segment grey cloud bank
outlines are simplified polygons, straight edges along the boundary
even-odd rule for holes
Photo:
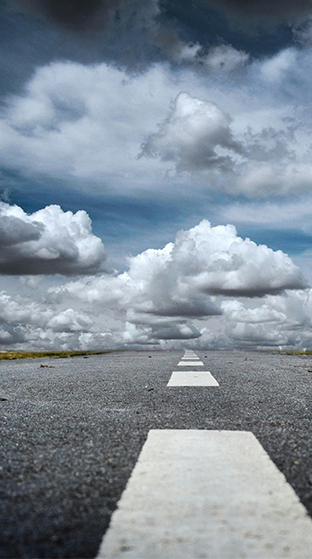
[[[13,275],[60,274],[67,276],[96,273],[110,270],[105,263],[107,256],[101,239],[92,234],[91,221],[85,211],[80,211],[75,214],[71,212],[63,212],[59,206],[49,206],[29,216],[19,207],[0,202],[0,273]]]
[[[223,8],[228,11],[229,14],[238,16],[244,19],[253,18],[264,18],[291,19],[297,16],[307,16],[311,11],[311,4],[310,0],[301,0],[297,2],[292,2],[292,0],[279,0],[272,2],[268,0],[255,1],[251,0],[203,0],[207,3]]]
[[[75,31],[80,31],[87,28],[95,30],[103,28],[110,21],[111,12],[119,7],[123,0],[66,0],[66,2],[59,0],[14,0],[14,2],[26,11],[30,11],[45,18],[54,24],[66,27]]]
[[[187,231],[180,231],[175,240],[161,249],[149,249],[128,260],[129,268],[126,272],[113,276],[90,276],[53,287],[43,300],[31,301],[21,297],[12,298],[5,292],[1,293],[1,343],[24,347],[35,346],[48,349],[52,347],[85,349],[99,347],[155,346],[178,347],[182,340],[196,340],[204,346],[209,338],[213,345],[230,347],[234,340],[243,345],[252,338],[259,346],[268,344],[280,345],[282,336],[279,330],[286,320],[284,312],[269,307],[269,300],[275,301],[275,307],[292,297],[289,290],[304,291],[308,286],[300,270],[287,255],[280,251],[274,252],[266,246],[259,246],[248,239],[241,239],[232,225],[212,227],[208,221],[204,221]],[[210,321],[219,321],[218,334],[209,328]],[[273,324],[277,332],[268,334],[267,323]],[[245,298],[252,297],[254,308],[249,308]],[[236,295],[242,302],[224,298]],[[280,299],[272,297],[271,293],[280,293]],[[267,302],[260,302],[264,296]]]

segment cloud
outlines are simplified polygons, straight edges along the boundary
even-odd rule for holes
[[[232,165],[231,157],[227,152],[241,152],[241,145],[234,139],[230,128],[231,120],[230,116],[223,112],[215,103],[201,100],[193,97],[188,92],[181,92],[173,102],[169,115],[159,126],[159,132],[149,136],[147,140],[142,146],[141,156],[158,157],[165,161],[175,161],[179,170],[198,170],[217,167],[226,169]],[[226,155],[219,155],[215,149],[219,147],[226,150]]]
[[[75,282],[71,282],[52,291],[56,297],[73,296],[87,303],[115,307],[119,305],[133,315],[144,315],[144,320],[148,322],[150,316],[193,318],[220,315],[220,310],[208,295],[214,295],[249,297],[262,297],[267,294],[279,293],[287,289],[306,289],[307,282],[300,270],[283,251],[274,251],[265,245],[258,245],[249,239],[239,237],[233,225],[212,227],[208,221],[204,221],[187,231],[180,231],[177,235],[175,242],[167,244],[163,249],[149,249],[134,257],[128,259],[130,269],[116,277],[85,278]]]
[[[175,195],[178,187],[188,196],[191,180],[199,195],[208,191],[223,191],[235,196],[243,194],[249,197],[267,196],[271,194],[312,191],[312,169],[309,144],[311,123],[300,107],[289,107],[289,99],[303,94],[301,88],[288,91],[289,85],[303,82],[309,78],[310,54],[297,51],[298,64],[280,67],[276,61],[283,59],[283,52],[275,58],[251,63],[246,70],[247,84],[241,88],[227,76],[222,84],[185,69],[173,73],[164,65],[157,65],[145,73],[130,78],[125,72],[100,64],[89,66],[73,63],[56,63],[38,69],[25,88],[24,94],[9,97],[0,116],[0,164],[7,170],[17,170],[28,178],[56,178],[73,188],[94,189],[101,193],[111,190],[124,193],[135,192],[143,188],[152,191],[165,191]],[[218,65],[223,56],[221,47],[208,51],[206,62]],[[233,54],[228,50],[228,68]],[[302,85],[304,91],[309,89],[309,83]],[[276,79],[281,71],[283,80]],[[304,68],[299,70],[299,60]],[[285,51],[286,60],[290,53]]]
[[[213,227],[205,220],[190,230],[179,232],[174,243],[169,244],[162,250],[149,250],[129,260],[130,265],[128,275],[132,281],[140,283],[140,294],[153,293],[153,297],[148,297],[148,301],[152,300],[154,304],[148,311],[158,313],[166,299],[162,292],[166,285],[166,293],[172,293],[171,302],[176,295],[182,299],[184,294],[190,303],[190,293],[194,298],[200,294],[257,297],[270,293],[277,293],[287,289],[298,289],[307,287],[307,283],[298,267],[294,265],[289,257],[281,251],[274,251],[265,245],[258,245],[249,239],[243,239],[238,236],[235,227],[231,225]]]
[[[248,63],[249,59],[249,55],[244,51],[235,49],[232,45],[227,45],[223,44],[210,48],[206,56],[202,60],[207,68],[214,71],[221,70],[224,72],[232,72],[237,69],[242,68]]]
[[[13,275],[60,274],[68,276],[93,273],[108,270],[105,262],[107,257],[101,240],[92,233],[91,220],[85,211],[81,210],[74,214],[70,211],[64,212],[59,206],[51,205],[28,216],[20,207],[0,202],[0,273]]]
[[[295,3],[291,0],[278,0],[274,2],[270,2],[269,0],[254,1],[238,0],[205,0],[207,3],[224,9],[231,15],[237,16],[243,19],[254,18],[259,19],[268,18],[284,20],[287,20],[301,16],[308,16],[311,12],[311,4],[309,0],[301,0]]]
[[[312,44],[312,15],[311,15],[303,21],[299,22],[298,24],[293,26],[293,33],[295,41],[304,47],[310,48]]]
[[[62,180],[79,179],[99,183],[102,188],[108,182],[110,187],[113,176],[113,184],[131,185],[131,179],[136,186],[148,172],[153,174],[153,166],[142,161],[139,167],[136,157],[142,140],[155,123],[155,117],[164,99],[170,100],[170,78],[165,70],[157,67],[146,74],[132,79],[123,71],[111,68],[104,64],[87,67],[80,64],[59,62],[37,69],[35,75],[27,84],[23,95],[9,97],[6,111],[0,117],[1,147],[0,164],[10,168],[21,169],[23,174],[56,177]],[[138,112],[145,118],[137,119]]]
[[[76,31],[82,31],[87,29],[96,30],[103,29],[109,23],[112,12],[118,8],[123,0],[66,0],[65,2],[62,0],[13,0],[23,9],[43,17],[48,21],[54,24]]]
[[[302,274],[287,255],[280,251],[274,251],[263,245],[257,245],[248,239],[241,239],[232,225],[213,227],[205,220],[189,230],[178,232],[175,240],[161,249],[149,249],[128,259],[128,271],[115,275],[88,276],[51,287],[41,300],[30,297],[12,296],[2,290],[0,294],[0,333],[1,343],[18,347],[93,349],[97,348],[150,347],[178,347],[189,339],[203,347],[209,343],[210,347],[289,344],[310,339],[305,333],[311,322],[312,304],[307,302],[310,291]],[[23,217],[20,208],[12,207]]]
[[[50,289],[50,303],[56,305],[69,304],[92,314],[93,324],[104,325],[111,324],[111,340],[119,340],[118,344],[157,344],[176,340],[201,338],[203,330],[202,322],[211,321],[224,325],[223,312],[233,323],[235,307],[220,305],[220,297],[250,297],[255,301],[272,293],[281,293],[287,289],[306,289],[307,283],[300,271],[286,254],[238,237],[234,226],[224,226],[212,227],[207,220],[191,229],[179,232],[174,242],[169,243],[162,249],[150,249],[128,259],[129,267],[127,271],[114,277],[84,278]],[[266,309],[257,316],[259,324],[269,320]],[[256,323],[257,314],[250,311],[245,322]],[[229,333],[224,331],[221,337],[230,339]],[[271,320],[276,320],[280,313],[276,311]]]
[[[136,0],[129,2],[122,0],[69,0],[65,2],[61,0],[14,0],[15,4],[26,10],[43,17],[48,21],[54,24],[74,31],[95,30],[103,29],[110,23],[112,16],[118,14],[119,18],[123,16],[123,12],[129,11],[129,3],[131,10],[139,9],[140,3]],[[287,21],[307,17],[311,12],[311,5],[309,0],[301,0],[295,3],[291,0],[272,2],[267,0],[255,2],[246,2],[246,0],[203,0],[209,5],[225,10],[231,17],[235,16],[244,20],[253,19],[269,19]],[[146,11],[155,11],[156,6],[160,12],[160,2],[153,0],[145,0],[143,4]],[[162,12],[166,14],[166,5],[161,5]],[[197,0],[198,7],[200,8],[202,1]],[[172,8],[169,2],[168,9]],[[178,14],[175,19],[179,21]]]
[[[218,188],[233,195],[243,194],[249,197],[261,197],[273,194],[287,195],[292,192],[306,192],[312,190],[312,168],[310,160],[310,149],[308,133],[309,125],[298,118],[291,117],[288,106],[288,116],[278,115],[277,111],[255,112],[248,115],[248,121],[254,123],[244,128],[241,122],[244,110],[234,119],[214,102],[194,97],[188,93],[182,91],[171,104],[169,115],[158,124],[158,132],[150,134],[142,145],[140,157],[157,158],[165,163],[172,162],[177,176],[186,173],[192,176],[197,185],[206,183],[208,189]],[[252,76],[256,66],[264,83],[279,83],[284,75],[291,72],[284,80],[288,81],[295,70],[297,55],[293,49],[287,49],[274,58],[256,64],[251,71]],[[265,124],[269,114],[272,119],[272,124]],[[262,127],[260,119],[262,115],[263,119]]]
[[[311,303],[311,290],[288,292],[278,296],[267,296],[264,303],[253,308],[248,308],[245,302],[235,301],[223,301],[221,306],[223,311],[223,335],[233,347],[267,347],[271,346],[284,348],[291,347],[303,348],[312,344],[311,327],[312,322]]]
[[[286,200],[282,202],[271,201],[255,202],[234,203],[233,205],[223,206],[220,213],[222,220],[226,220],[238,224],[244,224],[253,225],[258,228],[263,228],[273,230],[279,229],[281,230],[287,228],[288,231],[296,229],[301,230],[308,233],[312,233],[312,226],[310,217],[312,210],[312,200],[310,196],[299,197],[295,203],[291,200]]]
[[[272,83],[276,82],[280,82],[284,75],[286,75],[287,71],[296,65],[297,61],[297,54],[294,48],[289,48],[280,52],[275,56],[264,62],[261,67],[261,72],[263,79],[267,81]]]

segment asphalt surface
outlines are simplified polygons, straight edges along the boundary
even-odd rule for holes
[[[292,486],[312,517],[312,404],[312,357],[254,352],[196,352],[205,365],[219,383],[221,387],[167,387],[167,382],[184,352],[119,352],[97,356],[10,361],[0,361],[0,422],[1,434],[0,457],[0,558],[92,558],[96,556],[104,533],[150,429],[208,429],[245,430],[253,432]]]

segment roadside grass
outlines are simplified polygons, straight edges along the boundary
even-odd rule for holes
[[[270,350],[274,353],[292,355],[312,355],[312,350],[305,350],[307,351],[301,350]]]
[[[98,355],[104,354],[113,352],[111,350],[105,350],[101,351],[33,351],[29,352],[25,351],[0,351],[0,360],[28,359],[33,358],[41,358],[58,357],[62,358],[79,356]]]

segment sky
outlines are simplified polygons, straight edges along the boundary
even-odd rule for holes
[[[0,349],[77,350],[110,349],[178,349],[185,347],[212,349],[312,349],[312,71],[312,1],[183,0],[0,0]]]

